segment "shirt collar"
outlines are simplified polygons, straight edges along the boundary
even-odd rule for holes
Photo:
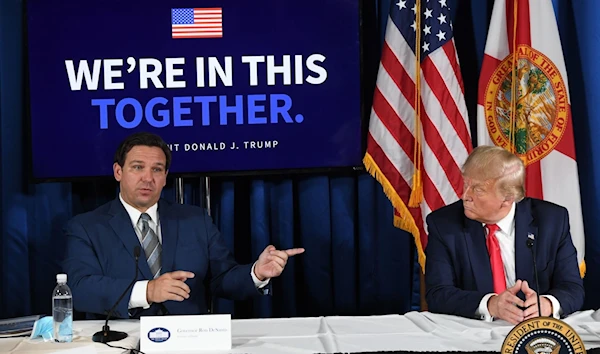
[[[124,207],[128,214],[134,227],[136,226],[140,217],[142,213],[137,209],[123,200],[121,193],[119,193],[119,198]],[[156,203],[146,210],[146,212],[150,217],[153,222],[158,225],[158,213],[157,211],[158,207],[158,203]]]
[[[511,234],[511,230],[513,229],[514,225],[514,220],[516,205],[517,204],[513,202],[510,210],[508,214],[502,219],[496,223],[500,230],[509,235]]]

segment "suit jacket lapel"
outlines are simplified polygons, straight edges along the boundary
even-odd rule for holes
[[[170,272],[175,270],[174,268],[173,270],[175,254],[178,238],[178,226],[179,222],[177,216],[173,213],[173,209],[167,202],[160,200],[158,210],[159,215],[162,239],[162,273]]]
[[[537,225],[535,225],[532,215],[531,208],[531,204],[529,199],[525,199],[516,205],[515,218],[515,255],[516,279],[526,280],[530,288],[535,289],[535,283],[534,279],[532,250],[527,247],[527,243],[528,235],[531,234],[537,237]]]
[[[109,213],[112,217],[109,222],[114,232],[122,241],[133,260],[135,259],[133,251],[136,246],[140,246],[141,255],[138,263],[138,267],[143,276],[147,279],[153,279],[152,274],[146,261],[144,251],[136,234],[128,214],[118,198],[113,201],[109,210]]]
[[[478,222],[465,217],[465,229],[464,229],[469,258],[471,262],[472,270],[478,290],[482,292],[489,293],[493,292],[493,287],[491,267],[485,239],[485,233],[482,224]]]

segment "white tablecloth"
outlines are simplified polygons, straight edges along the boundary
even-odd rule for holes
[[[404,315],[349,317],[332,317],[232,320],[232,339],[233,347],[230,353],[297,354],[384,351],[499,351],[505,336],[513,327],[504,321],[486,322],[424,312],[411,312]],[[13,339],[0,339],[0,352],[20,354],[28,353],[35,354],[58,353],[63,354],[120,353],[124,351],[110,348],[105,345],[92,342],[91,335],[102,327],[102,321],[79,321],[74,324],[76,337],[73,343],[42,343],[23,338]],[[588,349],[600,347],[600,312],[586,311],[575,314],[564,320],[577,331]],[[119,320],[110,322],[111,329],[128,332],[130,336],[123,341],[110,343],[128,348],[136,348],[139,338],[139,322],[134,320]]]
[[[102,329],[105,321],[74,321],[74,335],[73,342],[69,343],[62,343],[44,342],[41,338],[33,339],[20,337],[18,338],[0,339],[0,353],[37,354],[44,354],[48,353],[59,354],[85,354],[108,353],[123,353],[123,350],[111,348],[103,344],[93,342],[91,338],[94,333]],[[125,332],[129,334],[128,338],[118,342],[112,342],[109,344],[128,348],[136,348],[139,342],[139,320],[116,320],[109,322],[111,329]]]

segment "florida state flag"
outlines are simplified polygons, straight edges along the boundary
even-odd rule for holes
[[[579,182],[570,105],[567,74],[555,14],[551,0],[495,0],[479,85],[477,131],[479,145],[499,145],[519,155],[526,164],[526,196],[547,200],[566,207],[569,211],[571,236],[577,251],[582,277],[585,272],[584,253],[585,243]]]

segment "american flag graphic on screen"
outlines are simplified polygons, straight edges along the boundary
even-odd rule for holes
[[[172,8],[172,38],[219,38],[223,36],[222,21],[222,8]]]

